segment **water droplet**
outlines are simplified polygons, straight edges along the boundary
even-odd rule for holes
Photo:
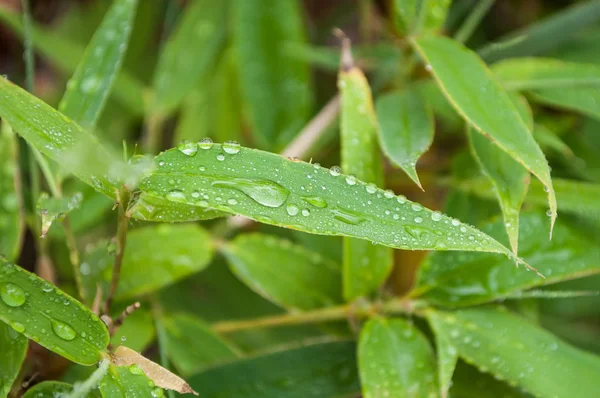
[[[19,307],[24,304],[27,298],[26,294],[24,290],[18,286],[12,283],[6,283],[1,285],[0,286],[0,297],[3,302],[7,305],[11,307]]]
[[[321,208],[326,208],[327,206],[327,202],[323,199],[320,197],[314,196],[310,196],[308,197],[302,197],[302,200],[316,207]]]
[[[177,146],[177,149],[184,154],[188,156],[195,156],[198,150],[198,144],[186,140]]]
[[[357,225],[367,220],[365,216],[356,212],[345,209],[336,208],[331,211],[334,215],[334,219],[352,225]]]
[[[411,209],[416,212],[419,212],[423,210],[423,208],[420,204],[416,203],[412,203],[414,204],[411,204]]]
[[[231,198],[227,200],[227,203],[230,205],[234,205],[238,204],[238,202],[235,198]]]
[[[88,94],[95,91],[98,87],[100,82],[99,83],[99,79],[95,76],[91,76],[86,78],[81,82],[81,90],[84,94]]]
[[[388,189],[384,191],[384,196],[387,198],[393,198],[395,195],[393,191]]]
[[[213,140],[207,137],[199,141],[198,146],[202,149],[207,150],[212,148],[213,146]]]
[[[291,216],[294,216],[298,214],[299,213],[299,209],[296,205],[292,204],[288,204],[286,208],[287,213]]]
[[[56,335],[62,339],[69,341],[73,340],[76,336],[75,330],[70,326],[65,323],[56,320],[52,320],[52,329]]]
[[[414,222],[419,224],[423,222],[423,218],[421,217],[415,217],[414,220]]]
[[[229,154],[235,154],[239,153],[240,149],[240,145],[238,142],[234,141],[227,141],[223,143],[222,147],[225,152]]]
[[[187,202],[185,195],[182,191],[178,190],[172,190],[166,194],[166,199],[171,200],[169,201],[183,202]]]
[[[339,176],[341,173],[341,168],[338,166],[332,166],[330,170],[330,174],[333,176]]]
[[[442,214],[440,212],[436,211],[434,211],[431,215],[431,219],[434,221],[440,221],[442,218]]]
[[[196,199],[197,198],[201,197],[200,196],[200,192],[196,191],[195,191],[191,193],[191,196]]]
[[[546,212],[546,216],[551,217],[552,215],[552,210],[548,209]]]
[[[17,332],[19,333],[23,333],[25,331],[25,327],[22,323],[18,322],[10,322],[10,326]]]
[[[460,223],[457,219],[453,219],[451,223],[452,223],[453,226],[458,226]]]
[[[399,195],[397,198],[398,203],[403,204],[405,203],[407,199],[406,198],[404,195]]]
[[[216,159],[219,161],[223,161],[225,160],[225,156],[222,154],[218,154],[220,155],[217,155]]]
[[[128,366],[129,371],[131,374],[140,375],[144,375],[144,373],[140,366],[136,364],[135,364]]]
[[[375,184],[371,183],[366,186],[366,191],[371,194],[375,193],[377,190],[377,186]]]
[[[307,209],[303,209],[301,212],[302,215],[306,217],[308,217],[310,215],[310,211]]]
[[[219,180],[212,182],[212,186],[220,188],[231,188],[240,191],[258,203],[266,207],[277,208],[283,205],[289,195],[289,191],[282,186],[274,182],[266,180],[256,180],[240,178],[233,178],[229,180]]]
[[[355,185],[357,182],[357,180],[355,176],[351,174],[349,175],[347,175],[345,179],[347,184],[350,185]]]

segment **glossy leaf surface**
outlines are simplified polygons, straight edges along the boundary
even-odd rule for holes
[[[28,342],[26,338],[8,325],[0,322],[0,351],[3,355],[0,359],[0,397],[7,397],[11,389],[13,383],[16,379],[23,363],[27,352]],[[4,285],[0,285],[0,294],[7,292]]]
[[[109,340],[108,332],[103,322],[89,310],[76,300],[66,294],[47,282],[15,265],[0,260],[0,319],[12,326],[14,330],[25,335],[39,344],[74,362],[85,365],[91,365],[101,360]]]
[[[600,358],[567,344],[548,332],[521,317],[511,314],[506,309],[492,308],[471,309],[445,313],[430,311],[429,316],[430,323],[437,324],[436,330],[442,331],[456,347],[461,357],[483,370],[492,374],[496,377],[517,385],[536,396],[572,397],[574,393],[584,396],[593,395],[597,388],[595,377],[600,370]]]
[[[144,221],[163,222],[184,222],[211,219],[227,215],[227,213],[222,212],[208,208],[182,204],[168,200],[162,197],[156,196],[146,193],[142,193],[132,201],[128,210],[128,215],[132,218]]]
[[[460,44],[449,39],[441,37],[424,37],[413,41],[414,45],[430,66],[433,74],[447,97],[459,113],[479,132],[483,134],[538,177],[547,188],[549,204],[552,215],[551,230],[556,216],[556,200],[553,188],[548,164],[540,148],[533,138],[530,130],[520,116],[507,94],[493,78],[485,65],[477,55]]]
[[[287,143],[304,125],[309,115],[312,101],[309,80],[309,69],[305,61],[290,59],[283,50],[285,45],[293,43],[301,43],[305,42],[300,4],[297,0],[284,1],[276,0],[233,0],[234,47],[237,53],[242,94],[246,105],[254,136],[261,147],[269,149],[278,148]]]
[[[89,130],[93,129],[107,99],[120,68],[127,48],[137,6],[138,0],[119,0],[114,2],[107,12],[101,24],[90,41],[81,61],[74,74],[67,85],[67,89],[59,106],[59,110],[81,126]]]
[[[160,397],[164,396],[164,392],[159,387],[155,387],[153,382],[146,376],[141,368],[136,365],[126,366],[120,366],[110,365],[107,373],[100,382],[99,387],[101,394],[103,398],[134,398],[143,396],[146,397]]]
[[[14,260],[20,249],[23,231],[23,223],[21,218],[20,201],[20,192],[17,191],[19,174],[18,169],[18,148],[16,139],[11,128],[7,123],[3,122],[0,127],[0,255],[6,256],[10,260]]]
[[[307,310],[332,305],[341,301],[341,277],[340,266],[334,262],[318,254],[286,240],[272,236],[259,234],[246,234],[239,236],[224,247],[224,253],[228,260],[230,268],[237,277],[253,290],[267,299],[287,309]]]
[[[433,140],[434,132],[434,124],[433,115],[427,104],[423,101],[415,89],[387,94],[379,97],[376,104],[377,114],[380,127],[380,139],[382,148],[389,159],[404,170],[417,185],[421,187],[416,168],[416,163],[420,156],[428,150]]]
[[[72,391],[73,387],[71,384],[61,382],[53,381],[45,381],[38,384],[27,390],[23,397],[24,398],[56,398],[57,396],[61,396],[68,393]]]
[[[344,235],[366,239],[388,246],[407,249],[468,250],[510,253],[508,249],[471,227],[407,200],[402,196],[397,197],[390,191],[385,191],[346,175],[339,175],[336,169],[330,170],[306,163],[286,159],[278,155],[236,146],[213,144],[209,146],[202,144],[208,149],[198,149],[193,156],[187,155],[178,149],[169,150],[156,157],[157,170],[140,182],[140,188],[144,191],[176,202],[212,208],[230,213],[243,215],[268,224],[283,226],[317,234],[332,235]]]
[[[352,396],[360,391],[356,366],[355,344],[348,342],[335,342],[316,344],[241,360],[205,371],[191,378],[190,383],[201,396],[214,396],[244,398],[253,398],[260,394],[262,398],[311,398]]]
[[[81,193],[76,193],[71,196],[58,198],[51,197],[46,193],[42,193],[38,199],[37,208],[38,215],[41,215],[42,222],[42,226],[41,230],[42,236],[45,236],[54,221],[58,219],[64,218],[65,215],[74,210],[80,207],[83,197]]]
[[[522,214],[521,221],[519,253],[529,264],[546,276],[545,280],[532,273],[517,269],[512,261],[506,258],[468,253],[434,253],[427,258],[420,270],[415,295],[423,295],[431,301],[444,306],[460,306],[476,304],[504,297],[514,292],[593,274],[600,272],[600,251],[592,236],[588,236],[565,222],[557,224],[556,233],[551,242],[539,232],[549,221],[545,215],[537,213]],[[484,230],[493,236],[500,237],[504,234],[502,221],[486,226]]]
[[[212,257],[213,249],[210,237],[206,231],[197,225],[173,225],[164,224],[155,226],[137,229],[128,233],[127,242],[119,284],[116,295],[120,299],[125,299],[152,292],[196,272],[200,271],[206,267]]]
[[[435,396],[438,391],[433,351],[424,335],[412,325],[401,319],[394,319],[374,318],[367,322],[360,334],[358,349],[359,368],[363,394],[364,398],[391,397],[424,397]]]
[[[342,62],[338,76],[338,85],[340,93],[340,132],[342,169],[345,174],[352,175],[363,181],[380,186],[384,185],[383,172],[383,167],[377,144],[377,134],[378,126],[369,83],[361,70],[353,64],[348,42],[343,47]],[[344,238],[343,275],[343,294],[345,299],[349,301],[361,296],[367,295],[378,288],[389,275],[392,265],[392,253],[390,249],[384,246],[374,245],[367,241],[350,238]]]

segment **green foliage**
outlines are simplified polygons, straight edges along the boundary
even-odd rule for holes
[[[23,0],[23,15],[0,5],[3,47],[0,64],[0,158],[0,397],[134,398],[194,393],[213,398],[396,397],[590,397],[596,395],[600,348],[597,337],[600,263],[600,144],[600,60],[597,49],[600,27],[600,3],[594,0],[563,6],[543,0],[498,6],[489,1],[410,0],[339,2],[305,2],[298,0],[154,1],[126,0],[70,2],[46,15],[41,2]]]

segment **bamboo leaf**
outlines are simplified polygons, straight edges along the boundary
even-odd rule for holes
[[[536,396],[572,397],[574,393],[583,396],[593,396],[597,389],[596,376],[600,370],[600,358],[567,344],[551,334],[526,320],[500,308],[482,308],[456,311],[447,313],[430,310],[428,314],[429,321],[455,345],[461,357],[479,367],[482,371],[492,373],[495,377],[517,385]]]
[[[41,345],[74,362],[86,365],[91,365],[101,360],[103,356],[109,341],[108,332],[103,322],[89,310],[80,303],[44,280],[12,264],[0,260],[0,320],[6,322],[16,330]]]
[[[189,205],[172,201],[146,193],[142,193],[132,201],[127,212],[129,217],[145,221],[164,222],[184,222],[202,220],[207,220],[227,215],[227,213],[208,208]]]
[[[458,357],[458,352],[450,340],[442,333],[438,333],[435,328],[438,324],[431,324],[432,328],[434,328],[435,335],[437,363],[440,396],[443,398],[447,398],[450,388],[453,384],[452,380],[457,365]]]
[[[42,223],[41,233],[44,238],[53,222],[58,219],[62,219],[68,213],[80,207],[83,197],[84,196],[79,192],[67,197],[54,198],[45,193],[40,194],[37,204],[37,212],[41,215]]]
[[[354,396],[360,391],[356,366],[355,344],[350,342],[333,342],[316,344],[287,350],[237,361],[230,364],[212,368],[191,378],[189,383],[203,396],[217,396],[243,398],[255,398],[258,392],[262,398],[309,398]]]
[[[210,328],[198,318],[189,315],[178,314],[161,316],[160,322],[164,324],[166,333],[165,346],[169,357],[174,366],[184,375],[196,374],[205,369],[226,362],[233,361],[239,357],[237,349],[214,333]]]
[[[28,344],[27,339],[11,328],[8,324],[0,323],[0,351],[3,355],[0,359],[0,397],[7,397],[10,391],[12,386],[18,375],[26,355]],[[0,288],[0,295],[6,292],[3,284]]]
[[[589,236],[566,223],[557,224],[555,236],[551,242],[545,239],[538,233],[549,220],[542,214],[531,213],[522,215],[520,226],[520,253],[526,261],[546,276],[545,280],[511,266],[509,260],[491,256],[468,253],[435,253],[428,257],[420,269],[415,291],[413,295],[418,296],[422,295],[432,302],[451,307],[477,304],[509,296],[515,292],[584,276],[600,273],[600,251],[593,237]],[[504,223],[496,222],[482,229],[491,235],[498,237],[504,234]]]
[[[371,184],[366,184],[348,175],[340,175],[337,168],[329,170],[316,165],[287,159],[278,155],[230,144],[215,144],[202,142],[197,151],[192,153],[187,148],[168,150],[155,158],[157,169],[140,182],[140,190],[177,202],[211,208],[233,214],[239,214],[268,224],[291,227],[302,231],[325,235],[336,235],[357,237],[388,246],[405,249],[467,250],[496,252],[512,255],[508,249],[475,229],[458,221],[427,209],[400,196],[395,196],[392,191],[384,191]]]
[[[507,94],[493,78],[485,65],[475,54],[458,43],[444,37],[423,37],[412,42],[430,66],[432,72],[445,94],[457,110],[469,123],[538,177],[548,190],[548,197],[551,216],[550,237],[556,216],[556,200],[548,164],[543,153],[533,138],[530,130],[519,115]]]
[[[568,110],[572,110],[594,118],[600,121],[600,87],[570,87],[572,88],[550,89],[542,89],[534,90],[529,93],[531,100],[535,102]]]
[[[163,224],[155,226],[137,229],[128,233],[127,240],[127,250],[125,251],[118,289],[115,296],[120,299],[126,299],[155,291],[203,269],[207,266],[212,257],[213,249],[209,234],[199,226],[190,224],[174,225]]]
[[[364,398],[391,397],[420,397],[435,396],[438,390],[433,352],[425,336],[412,325],[401,319],[393,319],[373,318],[366,324],[361,332],[358,347],[359,370],[363,394]]]
[[[280,148],[299,132],[308,118],[312,103],[308,65],[303,61],[291,59],[284,53],[284,45],[305,42],[305,37],[300,6],[297,0],[282,1],[278,0],[233,0],[234,22],[234,47],[237,53],[241,88],[254,136],[261,147],[269,149]]]
[[[380,140],[383,151],[391,161],[403,169],[418,186],[422,188],[416,169],[416,163],[420,156],[428,150],[433,140],[434,132],[434,124],[433,115],[427,104],[423,101],[418,93],[413,90],[391,93],[379,97],[376,103],[377,114],[380,126]]]
[[[271,236],[258,234],[247,234],[238,236],[234,241],[224,246],[224,253],[229,261],[230,268],[235,275],[254,291],[269,300],[285,308],[292,310],[307,310],[322,307],[330,306],[341,301],[341,288],[340,284],[341,276],[339,265],[325,258],[320,255],[288,241]]]
[[[2,122],[0,129],[0,255],[6,256],[9,260],[13,260],[17,257],[20,250],[24,230],[23,219],[21,213],[21,194],[18,190],[20,175],[18,165],[18,151],[17,142],[11,127],[6,122]]]
[[[225,20],[229,1],[196,0],[186,7],[174,29],[173,33],[166,43],[159,59],[156,69],[153,82],[154,94],[153,112],[165,116],[178,107],[185,95],[189,93],[214,65],[216,59],[224,43],[227,24],[223,22]]]
[[[341,105],[340,114],[341,153],[342,169],[345,173],[356,176],[360,180],[382,186],[384,182],[383,168],[377,144],[377,134],[378,126],[369,83],[361,70],[353,64],[349,41],[345,38],[342,53],[342,61],[338,78]],[[367,241],[349,238],[345,238],[343,242],[344,247],[343,268],[343,295],[346,300],[350,301],[360,296],[368,295],[381,286],[391,271],[392,265],[392,251],[387,247],[373,245]]]

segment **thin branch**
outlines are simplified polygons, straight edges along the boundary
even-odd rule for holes
[[[110,337],[111,336],[113,336],[128,316],[129,316],[138,309],[139,309],[141,305],[139,302],[135,302],[134,304],[127,306],[123,312],[121,314],[115,321],[111,323],[109,330]]]

